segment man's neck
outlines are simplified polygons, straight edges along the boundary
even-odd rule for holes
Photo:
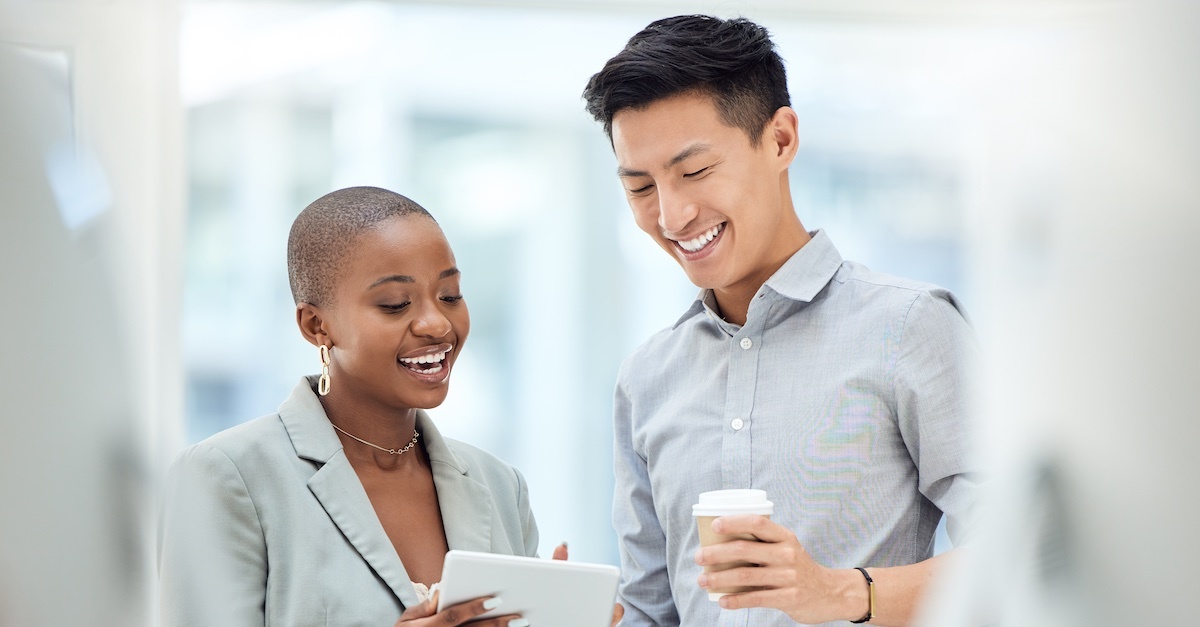
[[[754,297],[765,283],[772,276],[797,252],[812,239],[801,225],[798,234],[793,239],[793,245],[780,247],[780,252],[766,264],[762,265],[757,271],[739,282],[724,288],[713,288],[719,315],[727,322],[744,326],[747,320],[749,306]]]

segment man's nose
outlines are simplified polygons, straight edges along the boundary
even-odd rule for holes
[[[659,218],[658,222],[665,235],[672,236],[682,235],[698,214],[698,206],[690,196],[679,191],[659,188]]]

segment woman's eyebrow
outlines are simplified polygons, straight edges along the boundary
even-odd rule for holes
[[[415,283],[415,279],[411,276],[405,275],[391,275],[379,279],[372,283],[367,289],[372,289],[378,286],[389,282],[408,283]]]
[[[391,275],[380,278],[371,284],[367,289],[372,289],[386,283],[391,282],[403,283],[408,284],[415,283],[415,278],[408,275]],[[453,267],[444,270],[439,274],[438,279],[443,279],[460,274],[458,267]]]

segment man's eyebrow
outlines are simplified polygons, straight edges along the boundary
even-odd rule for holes
[[[709,144],[699,142],[689,146],[676,155],[665,164],[664,168],[668,169],[697,154],[708,151],[712,148]]]
[[[713,147],[706,143],[699,142],[689,146],[674,156],[663,165],[664,169],[668,169],[695,155],[709,150]],[[649,176],[649,173],[644,171],[631,169],[620,166],[617,170],[618,177],[623,178],[628,178]]]

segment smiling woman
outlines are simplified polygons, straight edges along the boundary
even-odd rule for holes
[[[435,601],[427,591],[439,580],[446,551],[455,549],[535,556],[538,537],[523,478],[513,467],[476,448],[442,436],[424,410],[439,406],[447,396],[450,374],[471,326],[454,255],[440,227],[420,205],[401,195],[380,188],[360,187],[335,191],[310,204],[294,221],[288,243],[288,269],[300,333],[319,350],[322,375],[302,378],[278,412],[224,431],[184,451],[172,467],[162,533],[161,576],[165,625],[193,625],[308,624],[455,625],[497,607],[498,599],[479,598],[434,614]],[[508,614],[477,625],[528,625],[520,616]]]

